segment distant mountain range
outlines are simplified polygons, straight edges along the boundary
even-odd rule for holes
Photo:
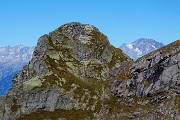
[[[164,46],[164,44],[156,41],[152,39],[145,38],[141,38],[129,44],[127,43],[123,43],[120,47],[121,50],[130,57],[135,60],[152,51],[162,47]]]
[[[0,47],[0,95],[1,95],[7,92],[8,89],[11,88],[12,84],[12,79],[17,73],[17,72],[21,70],[25,64],[27,64],[30,59],[31,59],[34,49],[34,47],[28,47],[21,45],[17,45],[19,46],[10,47],[12,46]]]

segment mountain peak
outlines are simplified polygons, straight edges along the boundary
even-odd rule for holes
[[[82,114],[81,110],[85,111],[88,117],[93,116],[94,113],[99,113],[103,108],[100,106],[104,103],[100,102],[106,97],[110,95],[105,89],[108,89],[108,85],[109,71],[117,62],[128,61],[132,60],[124,54],[123,54],[121,50],[112,46],[109,42],[108,38],[102,33],[98,29],[91,25],[74,22],[65,24],[53,31],[40,37],[34,51],[33,56],[30,62],[14,77],[13,82],[13,88],[9,91],[8,95],[8,99],[14,104],[19,106],[13,111],[14,106],[9,105],[6,111],[5,117],[10,118],[16,118],[29,114],[38,112],[40,110],[41,112],[46,111],[51,112],[49,111],[64,110],[62,111],[70,110],[74,111],[75,110],[78,114]],[[32,95],[36,96],[32,100]],[[12,114],[13,112],[17,112],[17,114]],[[68,112],[64,113],[68,115]],[[76,119],[82,119],[81,117]],[[0,114],[1,117],[1,111]]]
[[[71,68],[71,73],[77,73],[76,76],[79,76],[84,77],[88,79],[87,76],[90,76],[78,69],[83,69],[78,67],[86,63],[88,63],[90,67],[91,65],[92,64],[99,64],[100,66],[103,64],[108,64],[108,66],[113,66],[114,62],[115,61],[119,61],[128,60],[129,58],[127,57],[119,50],[110,45],[108,38],[103,34],[95,27],[91,25],[87,24],[82,24],[78,22],[71,22],[73,23],[68,23],[61,26],[57,29],[54,31],[39,38],[37,46],[35,49],[32,60],[32,64],[37,63],[37,64],[33,66],[37,66],[37,67],[29,68],[27,69],[29,70],[33,69],[33,74],[29,74],[27,78],[26,77],[27,75],[24,76],[24,73],[17,75],[18,78],[18,76],[23,77],[16,80],[27,79],[29,79],[35,75],[45,75],[49,70],[48,66],[51,65],[56,64],[62,67],[62,64],[58,64],[53,59],[62,60],[65,64],[67,61],[67,67]],[[106,78],[107,75],[101,75],[99,72],[98,74],[94,75],[90,77],[94,79],[99,79]],[[107,74],[107,70],[110,68],[106,69],[104,67],[105,72],[101,74]],[[117,58],[117,55],[121,55],[119,56]],[[42,67],[38,67],[39,66],[43,66]],[[56,63],[51,62],[53,61]]]
[[[129,44],[125,43],[127,44],[122,44],[120,47],[120,49],[122,49],[124,53],[125,53],[131,57],[131,58],[135,60],[144,55],[152,51],[162,47],[164,46],[164,44],[156,41],[153,39],[143,38],[141,38]]]
[[[145,38],[140,38],[138,39],[131,43],[133,43],[146,42],[146,43],[149,42],[147,43],[157,42],[153,39]]]
[[[63,33],[65,35],[70,38],[72,38],[76,40],[78,40],[82,43],[86,44],[86,43],[90,42],[93,32],[100,31],[97,28],[91,25],[87,24],[83,24],[79,22],[70,22],[72,23],[68,23],[63,25],[56,30],[59,31]]]
[[[134,44],[144,44],[142,43],[147,44],[149,43],[150,44],[158,44],[162,46],[160,47],[164,46],[164,44],[153,39],[145,38],[140,38],[131,43]]]

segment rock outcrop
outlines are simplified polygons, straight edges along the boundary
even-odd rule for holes
[[[106,102],[111,99],[110,94],[108,91],[108,86],[109,70],[118,62],[127,61],[131,61],[131,59],[122,53],[122,51],[112,46],[105,35],[101,33],[98,29],[91,25],[73,22],[61,26],[61,27],[50,33],[42,36],[38,41],[37,47],[35,49],[32,60],[16,75],[13,81],[13,87],[7,94],[0,98],[0,118],[4,120],[23,119],[55,119],[62,118],[71,119],[75,116],[78,119],[88,119],[97,118],[104,112],[103,109],[109,106]]]
[[[160,115],[154,115],[154,120],[155,118],[162,119],[180,119],[180,104],[178,101],[180,98],[180,40],[178,40],[162,48],[152,52],[140,58],[134,62],[129,62],[117,63],[112,69],[110,73],[111,78],[112,82],[111,87],[111,92],[115,95],[121,98],[130,99],[136,104],[134,106],[140,108],[138,109],[143,109],[149,105],[152,105],[154,108],[148,111],[156,114],[158,109]],[[142,104],[144,108],[140,107]],[[127,69],[121,69],[125,67]],[[134,100],[138,98],[138,101]],[[151,116],[150,114],[145,116]],[[164,114],[164,117],[160,116]],[[166,107],[169,106],[170,108]],[[126,65],[126,67],[123,66]],[[143,115],[143,113],[140,114]]]
[[[121,73],[125,72],[127,74],[124,76],[129,76],[129,79],[125,81],[122,81],[122,87],[126,87],[122,89],[128,90],[128,92],[118,91],[114,92],[118,95],[121,96],[128,96],[135,95],[139,97],[142,97],[153,96],[159,93],[166,92],[172,89],[178,92],[180,92],[180,86],[179,88],[180,82],[180,41],[178,40],[164,47],[144,56],[139,59],[130,65],[130,61],[128,64],[131,66],[125,65],[127,66],[123,66],[122,63],[117,63],[117,65],[112,69],[112,73],[110,74],[115,77],[114,82],[118,81],[119,84],[118,76],[116,81],[115,79],[118,75],[122,77]],[[119,72],[116,74],[114,74],[114,71]],[[124,70],[120,67],[127,68]]]

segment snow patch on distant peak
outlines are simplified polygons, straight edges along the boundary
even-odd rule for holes
[[[133,59],[135,60],[144,55],[165,45],[163,45],[163,44],[156,41],[152,39],[145,38],[141,38],[131,43],[123,43],[120,47],[121,50],[122,48],[122,51]]]
[[[130,49],[134,48],[133,47],[133,45],[131,44],[127,44],[127,47]]]
[[[154,45],[150,44],[150,46],[151,46],[155,49],[157,49]]]
[[[141,55],[143,53],[137,48],[135,48],[135,50],[137,53],[137,55]]]

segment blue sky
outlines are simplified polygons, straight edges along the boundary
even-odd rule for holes
[[[57,28],[61,25],[69,22],[78,21],[84,23],[91,24],[99,28],[101,32],[108,36],[110,43],[117,47],[118,47],[123,43],[129,43],[139,38],[151,38],[163,43],[167,44],[175,40],[180,39],[180,6],[180,0],[0,0],[0,46],[10,45],[12,46],[20,44],[30,46],[36,46],[38,38],[42,35],[50,32]]]

